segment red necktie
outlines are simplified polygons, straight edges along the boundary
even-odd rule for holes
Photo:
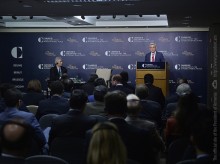
[[[152,53],[152,57],[151,61],[154,62],[155,62],[155,58],[154,53]]]

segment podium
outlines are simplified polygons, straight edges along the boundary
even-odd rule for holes
[[[168,83],[169,85],[169,76],[168,67],[169,69],[167,62],[136,62],[136,85],[139,84],[144,84],[144,78],[145,74],[152,74],[154,77],[154,85],[161,88],[164,95],[164,96],[168,96],[169,92]]]

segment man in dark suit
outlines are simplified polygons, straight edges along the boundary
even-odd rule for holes
[[[156,44],[154,43],[150,43],[149,47],[150,51],[150,52],[145,55],[145,62],[164,62],[165,60],[163,54],[160,52],[156,51]]]
[[[146,74],[144,77],[144,82],[147,87],[148,87],[148,91],[149,93],[147,99],[150,100],[155,101],[159,103],[161,105],[162,109],[164,108],[165,100],[165,98],[163,94],[162,89],[158,87],[153,85],[154,79],[153,75],[151,74]]]
[[[67,74],[67,69],[61,65],[63,64],[62,59],[61,57],[56,57],[55,60],[55,66],[50,69],[50,81],[53,81],[60,80],[63,74]]]
[[[161,105],[157,102],[151,100],[147,100],[148,94],[149,93],[148,90],[147,86],[143,84],[140,84],[136,86],[135,94],[140,98],[141,111],[139,113],[139,117],[143,119],[145,119],[151,121],[155,123],[158,130],[160,129],[161,125],[161,114],[162,112]]]
[[[84,115],[83,112],[86,105],[87,99],[87,94],[82,90],[77,89],[72,92],[70,100],[70,110],[65,114],[56,117],[53,121],[49,135],[49,144],[51,144],[52,140],[56,138],[57,137],[70,137],[85,138],[85,134],[87,130],[91,129],[97,122],[97,119],[89,116]]]
[[[126,95],[131,94],[134,92],[130,89],[126,87],[122,84],[122,78],[120,74],[115,74],[117,75],[113,75],[111,81],[112,85],[109,89],[109,91],[112,91],[119,90],[125,93]]]
[[[62,97],[62,92],[63,94],[64,89],[63,85],[61,81],[53,81],[50,86],[51,90],[51,98],[45,100],[41,100],[39,103],[39,106],[37,111],[36,116],[38,120],[44,115],[49,114],[63,114],[68,112],[69,108],[69,103],[67,98]]]
[[[119,131],[119,133],[127,149],[128,158],[137,161],[141,164],[151,163],[152,164],[156,163],[155,156],[156,156],[156,152],[154,152],[155,143],[154,142],[151,137],[151,133],[147,130],[138,128],[127,123],[124,118],[126,117],[127,105],[126,95],[124,92],[120,91],[116,91],[108,92],[105,97],[105,109],[109,118],[110,121],[116,125]]]

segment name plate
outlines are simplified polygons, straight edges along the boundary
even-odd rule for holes
[[[165,69],[165,62],[137,62],[137,69]]]

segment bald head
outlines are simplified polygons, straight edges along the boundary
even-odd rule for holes
[[[146,99],[147,98],[149,93],[148,94],[149,90],[148,92],[148,87],[147,86],[143,84],[140,84],[136,86],[135,93],[141,100],[144,99]]]
[[[30,146],[32,137],[31,134],[31,130],[30,126],[18,121],[10,121],[3,125],[3,126],[1,130],[1,138],[2,152],[5,153],[17,156],[25,157],[25,155],[28,151]]]

